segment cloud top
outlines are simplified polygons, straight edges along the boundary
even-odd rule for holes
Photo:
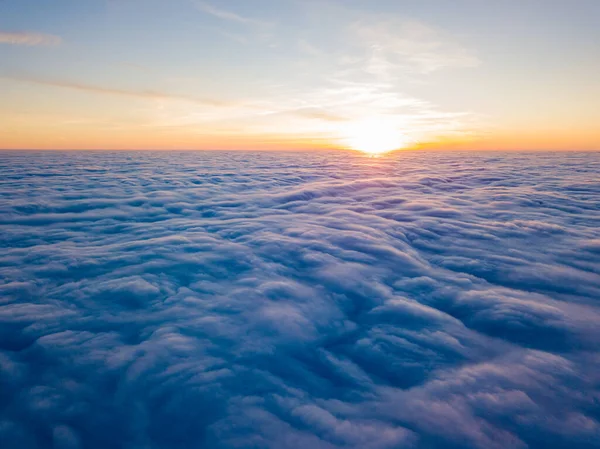
[[[600,444],[600,357],[599,353],[600,237],[600,160],[596,154],[461,154],[408,152],[373,158],[351,153],[146,152],[46,153],[0,153],[0,377],[0,441],[2,447],[61,448],[147,447],[152,448],[391,448],[443,449],[563,448],[590,449]]]

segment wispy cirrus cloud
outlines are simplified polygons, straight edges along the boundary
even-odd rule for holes
[[[235,22],[248,25],[255,25],[262,26],[267,25],[267,22],[257,19],[245,16],[232,11],[220,8],[216,6],[211,3],[203,1],[194,1],[194,3],[198,9],[205,13],[209,14],[219,19],[226,21]]]
[[[403,74],[415,74],[426,75],[446,68],[463,68],[476,67],[480,62],[473,52],[464,46],[448,33],[422,22],[397,18],[386,22],[360,22],[350,25],[350,37],[356,42],[356,46],[362,50],[362,56],[359,60],[364,70],[373,75],[387,79],[396,77]]]
[[[81,91],[92,93],[114,95],[145,99],[166,100],[175,100],[211,106],[222,106],[227,103],[211,98],[201,98],[190,96],[180,95],[154,90],[132,90],[101,86],[73,81],[38,77],[26,75],[10,76],[0,76],[0,79],[12,81],[29,83],[41,85]]]
[[[420,98],[412,93],[411,85],[427,83],[430,75],[444,70],[477,67],[480,62],[473,50],[463,44],[459,38],[448,31],[417,20],[397,15],[383,18],[378,15],[369,15],[341,5],[330,5],[330,10],[318,14],[312,10],[318,24],[324,14],[330,24],[327,37],[318,45],[314,39],[307,40],[309,36],[299,36],[297,51],[306,60],[305,68],[309,73],[318,67],[321,72],[320,81],[311,80],[311,89],[299,89],[290,96],[299,111],[318,110],[331,117],[344,117],[348,124],[337,125],[320,120],[319,126],[334,135],[347,134],[351,128],[366,120],[386,124],[388,128],[399,130],[410,142],[421,142],[446,136],[460,137],[474,134],[487,119],[481,115],[465,110],[448,111],[433,102]],[[313,123],[318,121],[318,116],[311,116]],[[331,42],[343,42],[343,45],[332,45]],[[282,98],[278,104],[285,104],[286,100]],[[326,62],[322,59],[322,55],[328,55]],[[303,113],[301,119],[309,119]]]
[[[226,9],[216,6],[212,3],[200,0],[191,0],[196,9],[202,13],[217,19],[218,25],[214,26],[215,32],[225,38],[236,42],[244,46],[255,43],[272,47],[278,45],[273,32],[274,23],[248,16]]]
[[[29,32],[10,32],[0,31],[0,44],[18,45],[27,46],[55,46],[60,44],[63,40],[59,36],[41,33]]]

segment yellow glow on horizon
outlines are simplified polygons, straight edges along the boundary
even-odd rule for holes
[[[375,155],[405,148],[410,144],[409,140],[406,135],[399,130],[396,125],[384,119],[370,119],[351,123],[342,131],[342,142],[346,147],[366,153]]]
[[[348,149],[376,155],[399,149],[407,150],[480,151],[492,150],[513,151],[600,151],[600,135],[597,129],[587,125],[556,127],[552,131],[542,127],[518,129],[514,127],[498,128],[487,132],[443,134],[432,131],[428,134],[409,122],[405,123],[398,117],[386,115],[374,115],[368,119],[358,117],[348,122],[334,122],[320,123],[312,129],[303,127],[294,132],[295,125],[285,129],[283,123],[258,129],[207,129],[206,125],[189,124],[178,126],[160,126],[152,122],[133,121],[105,118],[84,117],[78,120],[68,114],[40,113],[17,114],[0,111],[0,149],[29,149],[128,150],[209,150],[292,151]]]

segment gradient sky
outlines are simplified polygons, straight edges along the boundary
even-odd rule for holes
[[[352,148],[368,150],[369,145],[458,149],[532,149],[600,150],[600,0],[337,0],[86,0],[1,0],[0,13],[0,149],[257,149]]]

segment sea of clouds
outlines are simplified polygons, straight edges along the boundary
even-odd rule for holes
[[[390,448],[459,449],[600,448],[600,154],[402,153],[374,158],[353,153],[139,152],[0,152],[0,448],[170,448],[267,448],[271,449]]]

